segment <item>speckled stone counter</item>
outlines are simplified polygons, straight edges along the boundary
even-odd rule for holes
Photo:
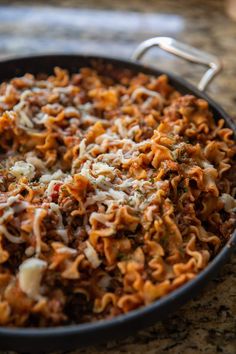
[[[214,0],[207,1],[161,0],[111,0],[89,1],[61,0],[32,2],[31,1],[11,1],[11,5],[0,1],[0,58],[33,53],[60,52],[82,52],[124,57],[129,57],[137,44],[143,40],[156,35],[171,36],[221,57],[225,69],[210,86],[207,93],[220,103],[236,120],[236,23],[233,19],[236,15],[233,11],[232,1]],[[111,341],[106,344],[72,352],[83,354],[109,354],[133,353],[160,354],[182,354],[215,353],[236,354],[236,253],[231,260],[222,269],[217,277],[207,285],[200,295],[173,314],[166,320],[133,336],[120,341]],[[153,49],[145,57],[146,62],[163,69],[175,72],[196,84],[204,71],[204,68],[188,63],[164,53],[157,49]],[[228,8],[231,1],[231,9]]]

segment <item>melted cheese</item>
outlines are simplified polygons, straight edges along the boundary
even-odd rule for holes
[[[44,162],[36,156],[30,153],[28,153],[26,158],[26,162],[32,165],[41,172],[45,171],[46,169]]]
[[[55,251],[60,254],[65,254],[63,253],[67,254],[70,253],[68,254],[76,255],[77,253],[78,252],[74,249],[64,246],[59,248]]]
[[[19,285],[22,291],[26,294],[31,298],[37,301],[40,297],[40,285],[43,273],[47,266],[47,262],[37,258],[29,258],[20,265],[19,270]]]
[[[0,218],[0,225],[2,224],[16,213],[18,213],[26,209],[29,205],[29,203],[25,201],[23,201],[18,198],[22,197],[18,194],[19,195],[8,197],[7,201],[3,203],[0,203],[0,209],[3,209],[3,213]],[[12,204],[17,204],[15,205]]]
[[[207,161],[201,161],[201,166],[205,169],[210,168],[214,168],[214,166],[210,163]]]
[[[219,198],[224,204],[224,210],[229,213],[230,212],[232,212],[236,211],[236,199],[235,199],[230,195],[226,193],[223,193]]]
[[[39,182],[44,183],[48,183],[54,180],[63,180],[68,176],[64,173],[63,173],[61,169],[58,169],[58,170],[51,174],[45,174],[40,177]]]
[[[35,175],[35,166],[30,163],[23,161],[17,161],[10,169],[11,174],[12,174],[17,178],[26,177],[29,181],[33,179]]]

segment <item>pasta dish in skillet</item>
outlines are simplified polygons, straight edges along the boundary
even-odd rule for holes
[[[64,69],[56,68],[53,76],[40,75],[35,77],[30,74],[2,83],[0,87],[0,326],[39,327],[87,322],[110,318],[148,304],[164,296],[195,277],[206,266],[228,240],[235,224],[235,155],[236,149],[231,130],[224,127],[224,121],[220,120],[216,123],[206,101],[189,95],[182,95],[169,84],[166,76],[155,77],[122,69],[99,65],[94,68],[82,68],[75,74],[69,75]]]

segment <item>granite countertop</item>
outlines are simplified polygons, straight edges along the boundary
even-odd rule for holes
[[[158,35],[171,36],[218,56],[224,64],[224,70],[214,81],[208,89],[208,94],[218,101],[236,121],[236,92],[235,88],[236,66],[236,24],[233,0],[224,1],[220,0],[180,0],[176,1],[168,0],[102,0],[98,1],[54,0],[36,1],[32,7],[32,1],[11,1],[11,5],[0,0],[0,58],[33,53],[58,52],[82,52],[122,57],[127,58],[142,40]],[[236,354],[236,259],[235,254],[222,269],[217,277],[207,285],[201,294],[171,315],[168,319],[140,332],[136,335],[120,341],[112,341],[106,344],[73,352],[83,354],[118,354],[125,353],[168,354],[215,353]],[[145,62],[176,73],[196,84],[204,71],[202,67],[185,62],[154,48],[145,58]]]

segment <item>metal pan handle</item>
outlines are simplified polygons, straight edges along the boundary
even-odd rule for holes
[[[222,68],[222,64],[218,58],[212,55],[188,45],[169,37],[155,37],[147,40],[143,42],[137,47],[132,56],[132,59],[136,61],[140,60],[147,51],[152,47],[157,46],[166,51],[184,59],[189,61],[209,67],[209,68],[202,77],[198,85],[198,89],[201,91],[204,91],[215,76],[220,72]]]

